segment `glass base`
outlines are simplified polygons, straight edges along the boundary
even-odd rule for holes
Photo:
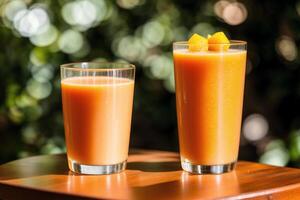
[[[197,174],[219,174],[229,172],[233,170],[235,168],[236,162],[220,165],[201,165],[193,164],[187,161],[185,160],[187,159],[182,159],[181,163],[182,169],[190,173]]]
[[[117,164],[109,165],[89,165],[77,163],[78,162],[68,159],[68,162],[70,170],[76,173],[84,174],[97,175],[109,174],[118,173],[126,169],[126,161]]]

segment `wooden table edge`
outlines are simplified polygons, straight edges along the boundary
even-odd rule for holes
[[[33,188],[25,186],[21,186],[9,183],[4,182],[0,180],[0,185],[6,187],[5,192],[4,189],[0,187],[0,196],[1,198],[3,194],[8,194],[14,196],[14,192],[16,195],[14,199],[22,199],[24,198],[19,198],[17,197],[29,194],[32,194],[32,191],[35,191],[39,193],[38,195],[39,197],[43,197],[43,200],[53,199],[53,197],[62,197],[67,200],[70,199],[77,199],[75,200],[84,199],[90,200],[103,199],[107,199],[105,198],[101,198],[94,196],[95,197],[90,196],[86,196],[78,194],[76,195],[70,193],[58,191],[42,189],[40,188]],[[286,192],[291,191],[298,188],[300,192],[300,183],[294,183],[296,184],[292,184],[280,187],[281,188],[276,188],[260,190],[253,192],[248,192],[241,194],[238,198],[238,199],[248,199],[266,196],[270,197],[271,196],[277,194],[281,192]],[[237,198],[238,197],[234,196],[230,195],[230,196],[223,197],[222,199],[226,200],[230,200],[237,199]],[[17,188],[18,192],[15,191]],[[246,161],[246,162],[251,163],[251,162]],[[47,196],[47,195],[51,195],[52,196]]]
[[[33,196],[34,197],[29,199],[36,199],[36,197],[42,198],[44,200],[53,200],[53,197],[57,198],[58,197],[62,198],[62,196],[64,200],[72,199],[73,200],[85,199],[90,200],[100,200],[104,198],[86,196],[79,194],[74,195],[74,194],[58,191],[49,190],[38,188],[33,188],[26,186],[21,186],[9,183],[7,183],[0,181],[0,185],[6,187],[5,189],[4,189],[0,187],[0,195],[1,199],[4,193],[4,195],[14,196],[13,200],[23,199],[25,194],[26,198]],[[32,191],[33,191],[37,192],[33,195],[32,195]],[[18,191],[16,193],[15,189],[16,190]],[[24,196],[23,197],[19,197],[22,196]]]

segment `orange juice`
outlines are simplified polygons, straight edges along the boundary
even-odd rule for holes
[[[82,77],[74,77],[63,79],[61,83],[65,131],[67,151],[69,159],[81,164],[96,165],[110,165],[120,163],[127,160],[131,125],[131,119],[134,85],[134,81],[126,78],[122,78],[101,76],[96,77],[90,76],[84,76]]]
[[[237,160],[241,122],[243,98],[244,83],[246,59],[246,50],[206,51],[192,52],[185,49],[175,49],[173,53],[175,70],[176,96],[177,112],[181,158],[186,162],[198,165],[221,165],[235,162]]]

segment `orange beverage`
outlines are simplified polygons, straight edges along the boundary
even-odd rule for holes
[[[64,77],[61,82],[63,108],[65,132],[67,151],[70,169],[77,172],[76,169],[81,168],[80,173],[105,174],[110,172],[105,170],[110,166],[112,170],[119,167],[124,168],[127,159],[131,125],[131,119],[134,88],[134,81],[131,77],[113,76],[111,75],[120,75],[129,70],[124,68],[108,69],[89,69],[87,70],[76,67],[74,76]],[[92,167],[96,169],[87,170]],[[67,68],[61,70],[69,70]]]
[[[220,173],[232,170],[237,159],[239,146],[243,99],[244,83],[246,60],[246,49],[245,42],[241,42],[243,47],[232,42],[229,50],[223,51],[189,51],[187,43],[180,42],[174,44],[174,52],[173,50],[175,72],[176,94],[177,114],[179,134],[180,152],[183,169],[190,172],[197,173]]]

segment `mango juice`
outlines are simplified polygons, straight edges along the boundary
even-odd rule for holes
[[[204,51],[192,52],[187,49],[175,49],[173,52],[175,72],[176,98],[177,113],[180,149],[180,154],[183,161],[198,165],[221,165],[235,162],[237,160],[239,144],[241,123],[243,99],[246,59],[246,50],[210,51]]]
[[[126,78],[122,78],[101,76],[97,77],[90,76],[82,77],[74,77],[63,79],[61,83],[65,132],[68,158],[71,160],[81,164],[92,165],[108,165],[117,164],[127,160],[131,125],[131,120],[134,86],[134,81]]]

